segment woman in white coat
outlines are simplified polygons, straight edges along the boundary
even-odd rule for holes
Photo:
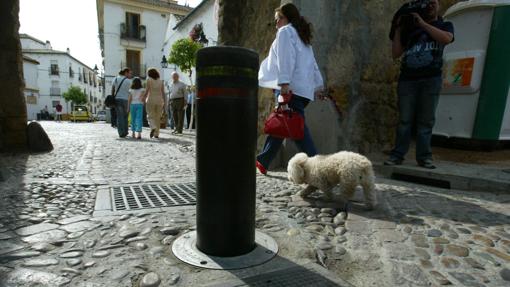
[[[304,108],[316,98],[322,98],[323,80],[316,62],[311,45],[311,24],[302,17],[295,5],[289,3],[279,7],[275,11],[275,19],[277,31],[276,37],[271,47],[268,57],[262,62],[259,72],[259,86],[275,89],[275,95],[293,93],[288,107],[304,116]],[[257,157],[256,165],[261,174],[266,174],[268,168],[281,146],[283,139],[267,136],[263,150]],[[304,139],[295,141],[298,148],[309,156],[313,156],[317,154],[310,132],[305,123],[304,132]]]

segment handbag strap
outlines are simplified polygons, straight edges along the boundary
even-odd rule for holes
[[[120,89],[120,88],[125,80],[126,80],[127,77],[124,77],[121,82],[117,88],[115,93],[114,98],[116,98],[116,96],[118,93]]]

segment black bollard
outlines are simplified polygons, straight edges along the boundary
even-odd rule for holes
[[[255,247],[255,201],[256,197],[255,160],[257,134],[258,94],[258,81],[257,77],[259,64],[258,54],[245,48],[222,46],[224,47],[210,47],[199,50],[196,63],[197,77],[197,123],[196,152],[197,184],[197,236],[196,247],[202,252],[208,255],[223,257],[239,256],[251,252]]]

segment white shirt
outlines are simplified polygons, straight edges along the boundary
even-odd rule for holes
[[[323,85],[323,79],[318,68],[311,45],[306,45],[300,38],[295,28],[290,23],[278,29],[276,37],[272,45],[268,56],[261,64],[259,72],[259,86],[274,89],[280,89],[279,84],[289,84],[289,89],[295,94],[313,100],[315,91],[322,89]]]
[[[129,89],[129,92],[132,97],[131,100],[131,104],[143,104],[142,99],[143,93],[144,95],[145,89],[143,88],[139,88],[141,89]]]
[[[173,83],[170,89],[170,93],[169,97],[172,101],[172,99],[185,98],[187,93],[185,84],[179,81],[175,82],[177,83]]]

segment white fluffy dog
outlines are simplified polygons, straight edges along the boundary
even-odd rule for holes
[[[304,153],[298,153],[289,161],[287,169],[289,180],[297,184],[309,184],[306,188],[299,193],[300,196],[305,197],[318,189],[322,190],[331,200],[333,197],[332,189],[338,185],[342,188],[342,197],[348,201],[352,198],[358,185],[362,186],[364,193],[366,208],[373,209],[377,203],[374,180],[375,178],[371,162],[366,157],[356,153],[344,151],[329,155],[318,155],[310,158]]]

